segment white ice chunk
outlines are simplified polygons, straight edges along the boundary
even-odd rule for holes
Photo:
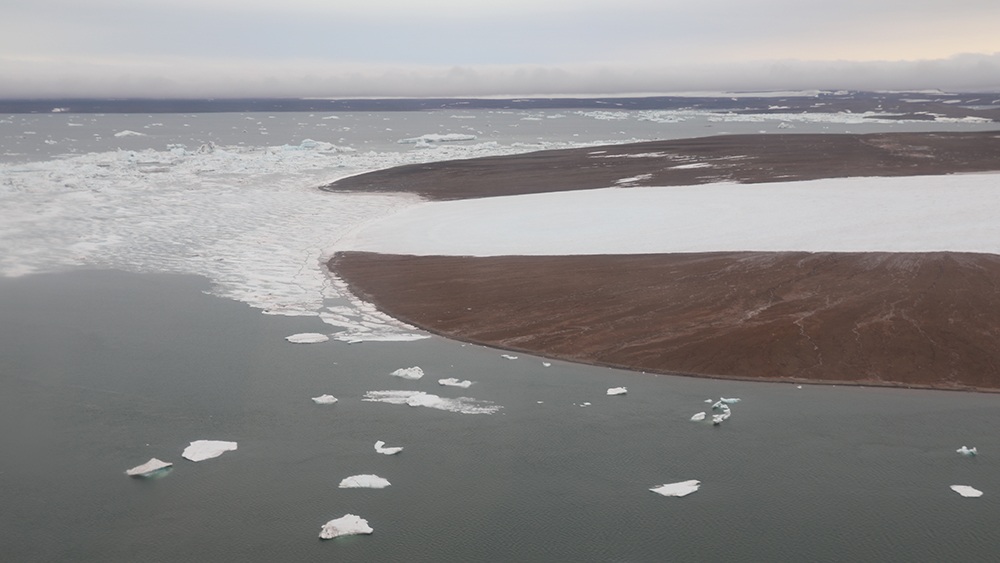
[[[191,443],[182,453],[182,457],[195,462],[213,458],[220,456],[224,452],[238,449],[236,442],[208,440],[198,440]]]
[[[611,396],[616,395],[623,395],[627,393],[627,387],[615,387],[607,389],[607,395]]]
[[[690,420],[693,421],[701,421],[705,419],[706,417],[706,413],[704,412],[699,412],[692,416]]]
[[[373,332],[350,331],[335,334],[333,339],[349,343],[376,342],[407,342],[430,338],[429,334],[404,333],[394,332]]]
[[[331,539],[340,536],[362,534],[370,534],[374,531],[368,524],[367,520],[352,514],[347,514],[340,518],[329,521],[322,528],[319,537],[322,539]]]
[[[711,399],[707,399],[703,402],[707,403],[711,403],[714,401]]]
[[[715,426],[720,424],[731,416],[730,411],[726,410],[721,414],[713,415],[712,421]]]
[[[417,407],[421,406],[441,410],[466,414],[494,414],[502,408],[487,401],[481,401],[466,397],[452,398],[445,398],[419,391],[386,390],[388,391],[370,391],[365,394],[364,401],[406,405]]]
[[[319,343],[328,341],[330,339],[327,335],[319,333],[300,333],[292,335],[286,337],[286,340],[293,343]]]
[[[542,362],[543,367],[550,367],[552,364],[549,362]]]
[[[317,404],[334,404],[339,400],[334,396],[326,394],[320,396],[311,398],[313,399],[311,400]]]
[[[700,486],[700,481],[696,480],[689,480],[681,482],[661,485],[650,490],[664,496],[682,497],[697,491]]]
[[[970,486],[962,485],[951,485],[950,488],[959,494],[964,497],[979,497],[983,495],[983,492],[976,489]]]
[[[364,474],[347,477],[339,483],[339,488],[371,488],[380,489],[390,486],[390,482],[383,478],[370,474]]]
[[[388,455],[393,455],[398,453],[403,450],[403,447],[385,447],[385,442],[380,440],[375,443],[374,447],[377,453]]]
[[[144,133],[137,132],[129,130],[124,130],[114,134],[115,137],[138,136],[145,136]]]
[[[978,452],[977,451],[976,447],[971,448],[967,448],[964,444],[962,447],[955,451],[960,454],[967,456],[976,456]]]
[[[474,135],[466,134],[451,133],[449,134],[426,134],[419,137],[403,139],[399,140],[398,143],[409,144],[443,142],[453,142],[474,140],[478,137]]]
[[[519,357],[508,354],[502,354],[501,357],[505,359],[511,360],[515,360]]]
[[[733,404],[739,402],[740,402],[741,398],[720,398],[720,402],[726,404]]]
[[[135,467],[126,471],[126,475],[137,477],[147,477],[173,465],[172,463],[162,461],[156,458],[153,458],[144,464]]]
[[[445,378],[443,379],[439,379],[438,383],[443,386],[452,386],[456,387],[467,388],[471,386],[473,382],[469,380],[461,380],[461,381],[456,378]]]
[[[399,368],[390,374],[403,379],[417,380],[423,377],[424,373],[421,367]]]

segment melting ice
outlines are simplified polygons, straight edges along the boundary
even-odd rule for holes
[[[366,393],[362,400],[372,402],[379,402],[417,407],[424,407],[465,414],[493,414],[503,408],[488,401],[483,401],[465,397],[455,398],[444,398],[420,391],[386,390],[384,391],[371,391]]]
[[[322,527],[319,536],[322,539],[331,539],[337,537],[346,535],[367,534],[373,533],[373,529],[368,524],[367,520],[352,514],[348,514],[337,519],[331,520]]]

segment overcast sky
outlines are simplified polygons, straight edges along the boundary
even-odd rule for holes
[[[601,0],[173,0],[155,3],[143,0],[4,0],[0,12],[0,97],[256,97],[499,96],[667,93],[685,91],[821,89],[1000,91],[1000,0]]]

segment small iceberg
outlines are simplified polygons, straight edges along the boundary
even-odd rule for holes
[[[983,496],[983,492],[976,489],[970,486],[962,485],[951,485],[950,488],[962,496],[972,498]]]
[[[461,381],[456,378],[446,378],[444,379],[439,379],[438,383],[443,386],[451,386],[456,387],[467,388],[471,386],[473,382],[469,380],[461,380]]]
[[[550,367],[552,364],[549,362],[542,362],[543,367]]]
[[[706,417],[706,413],[704,412],[699,412],[691,417],[690,420],[693,421],[701,421],[705,419]]]
[[[317,404],[334,404],[339,400],[334,396],[326,394],[320,396],[311,398],[313,399],[311,400]]]
[[[339,483],[339,488],[366,488],[381,489],[390,486],[389,481],[376,475],[367,474],[350,476],[344,479]]]
[[[423,377],[424,373],[421,367],[399,368],[390,374],[403,379],[417,380]]]
[[[720,402],[724,404],[733,404],[739,402],[740,402],[741,398],[720,398]]]
[[[976,456],[978,453],[976,447],[968,448],[964,445],[956,451],[960,454],[966,456]]]
[[[193,441],[183,452],[181,456],[189,460],[196,462],[217,457],[226,451],[237,450],[237,442],[206,440]]]
[[[139,136],[147,136],[143,133],[137,132],[129,130],[124,130],[114,134],[115,137]]]
[[[347,514],[340,518],[329,521],[323,526],[319,535],[320,539],[330,539],[341,536],[363,534],[370,534],[374,531],[368,524],[367,520],[352,514]]]
[[[654,492],[665,496],[682,497],[697,491],[700,486],[700,481],[696,480],[690,480],[686,481],[662,485],[649,489]]]
[[[135,477],[150,477],[172,466],[172,463],[162,461],[156,458],[153,458],[144,464],[135,467],[126,471],[127,475]]]
[[[435,409],[466,414],[494,414],[503,407],[488,402],[466,397],[452,398],[444,398],[420,391],[387,390],[385,391],[370,391],[365,394],[363,401],[378,402],[403,405],[408,405],[414,407],[427,407]]]
[[[374,444],[375,452],[386,455],[393,455],[398,453],[403,450],[403,447],[384,447],[386,442],[379,440]]]
[[[618,395],[624,395],[628,392],[626,387],[616,387],[614,388],[609,388],[607,391],[607,395],[611,396]]]
[[[319,333],[300,333],[285,337],[289,342],[303,344],[325,342],[329,340],[329,336]]]
[[[501,357],[505,359],[511,360],[515,360],[519,357],[508,354],[502,354]]]

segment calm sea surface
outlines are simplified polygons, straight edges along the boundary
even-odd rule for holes
[[[983,394],[729,382],[648,375],[558,362],[545,368],[539,358],[503,359],[500,351],[436,338],[419,342],[293,345],[283,338],[297,332],[326,330],[317,319],[265,316],[241,303],[204,294],[209,282],[191,276],[126,274],[112,270],[0,279],[0,552],[4,561],[692,561],[706,559],[745,561],[995,561],[1000,542],[995,526],[1000,512],[1000,396]],[[495,415],[477,415],[362,401],[366,391],[419,389],[446,397],[467,396],[504,407]],[[376,530],[372,535],[318,540],[321,524],[348,513],[360,515]],[[179,457],[188,442],[199,439],[236,440],[240,449],[196,464]],[[719,427],[687,420],[720,396],[741,398],[730,419]],[[146,480],[128,478],[122,472],[153,457],[176,463],[164,478]],[[393,484],[382,490],[338,489],[341,478],[361,473],[375,473]],[[687,479],[702,480],[701,490],[684,498],[661,497],[648,488]],[[417,382],[389,376],[394,369],[416,365],[428,374]],[[378,439],[406,448],[397,456],[376,455],[372,445]],[[470,389],[440,387],[435,381],[443,376],[474,380]],[[948,488],[957,483],[984,490],[982,498],[962,498]],[[333,406],[315,405],[310,399],[327,392],[341,399]],[[970,459],[954,453],[961,445],[977,446],[982,455]],[[629,388],[626,396],[605,395],[615,385]]]
[[[326,284],[321,259],[341,234],[392,206],[379,200],[321,193],[312,188],[337,177],[393,164],[593,143],[763,131],[788,132],[777,118],[758,122],[666,113],[454,111],[392,114],[0,115],[0,267],[14,277],[0,277],[0,562],[309,562],[619,562],[632,561],[891,562],[996,561],[1000,552],[1000,395],[716,381],[651,375],[521,357],[504,360],[501,351],[434,338],[414,342],[290,344],[288,334],[336,331],[317,317],[262,316],[260,309],[275,301],[301,312],[352,305]],[[368,391],[416,390],[502,407],[494,414],[466,414],[362,400]],[[792,132],[982,130],[994,124],[848,123],[835,116],[824,122],[792,122]],[[374,534],[320,541],[320,526],[349,512],[367,519]],[[196,464],[180,457],[189,442],[202,439],[236,441],[239,449]],[[731,418],[719,427],[688,420],[720,397],[739,397]],[[123,472],[154,457],[176,464],[162,479],[132,479]],[[372,473],[393,483],[383,490],[338,489],[345,476]],[[661,497],[649,488],[690,479],[701,480],[701,490],[684,498]],[[467,134],[477,139],[440,148],[397,141],[437,134]],[[390,376],[392,370],[419,365],[428,374],[416,382]],[[451,377],[476,381],[469,389],[440,387],[436,380]],[[375,454],[375,440],[406,448],[396,457]],[[985,492],[981,498],[962,498],[949,485],[969,485]],[[329,393],[341,399],[334,405],[315,405],[309,398]],[[335,145],[314,153],[305,138]],[[977,446],[978,457],[961,457],[956,448]],[[608,387],[627,386],[626,396],[606,396]],[[210,141],[228,150],[198,152]]]

